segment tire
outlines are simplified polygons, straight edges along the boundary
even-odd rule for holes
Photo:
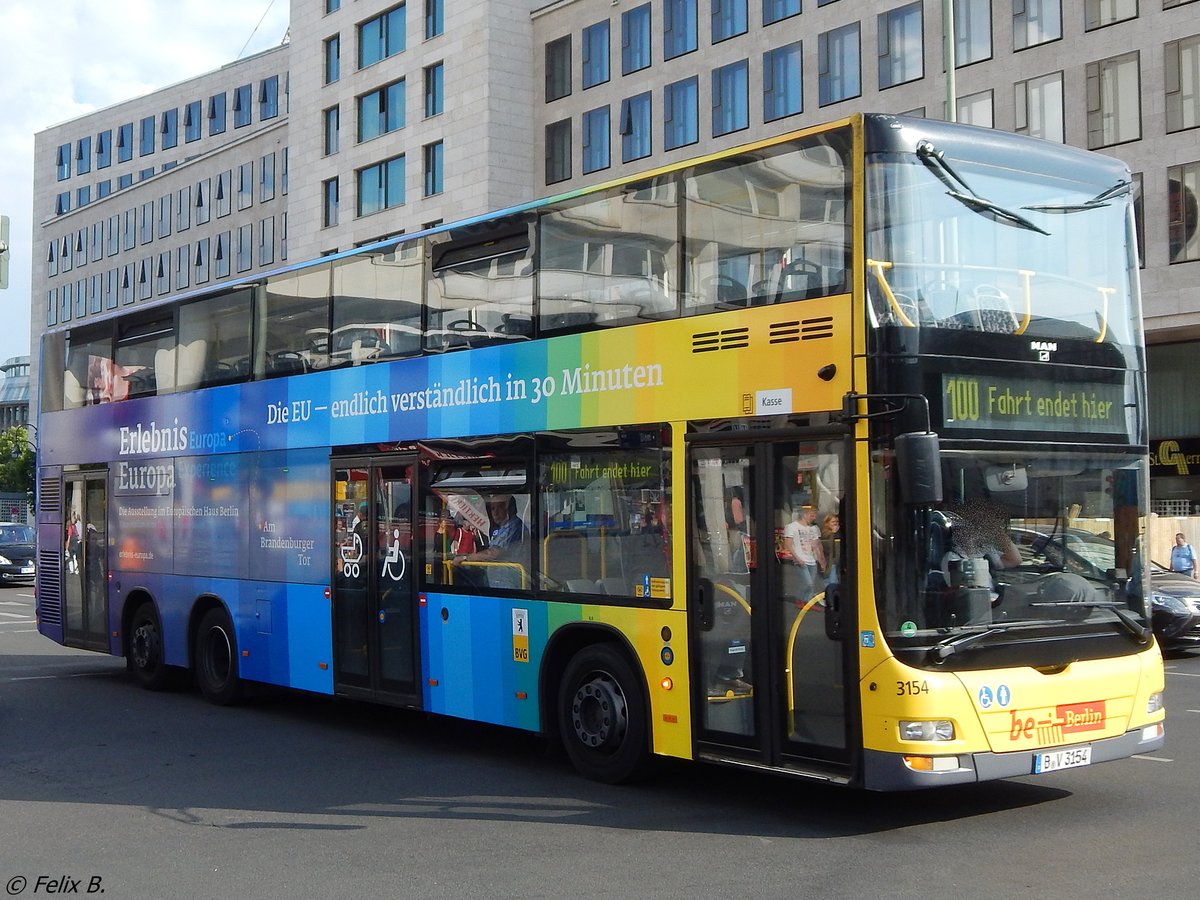
[[[242,687],[238,671],[238,656],[236,639],[231,621],[223,609],[217,608],[210,610],[203,616],[196,634],[193,656],[195,678],[200,691],[209,702],[222,706],[234,704],[241,698]]]
[[[141,604],[135,611],[131,620],[126,651],[127,667],[143,688],[154,691],[161,691],[170,686],[172,672],[164,660],[162,628],[153,602],[148,601]]]
[[[650,758],[647,736],[646,705],[640,680],[625,656],[611,645],[599,644],[583,648],[572,658],[564,673],[559,695],[559,724],[561,737],[566,753],[579,773],[592,780],[612,784],[632,781],[643,772]]]

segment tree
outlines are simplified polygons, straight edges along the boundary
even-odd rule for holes
[[[33,502],[35,486],[35,454],[29,441],[25,427],[19,425],[8,428],[0,434],[0,492],[23,493]]]

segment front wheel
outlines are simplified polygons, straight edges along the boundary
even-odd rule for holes
[[[141,686],[149,690],[159,691],[169,687],[171,671],[165,663],[161,625],[153,603],[146,601],[139,606],[131,619],[126,652],[127,666]]]
[[[230,619],[223,609],[215,608],[208,611],[202,618],[196,636],[193,656],[197,684],[202,694],[208,701],[217,705],[231,705],[241,697],[241,684],[238,672],[236,640]]]
[[[575,768],[587,778],[606,783],[619,783],[632,780],[640,774],[649,760],[645,702],[639,679],[624,655],[609,645],[600,644],[584,648],[572,658],[564,673],[559,696],[559,727],[564,747]]]

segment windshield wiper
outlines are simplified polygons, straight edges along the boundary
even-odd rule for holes
[[[922,141],[917,144],[916,151],[918,157],[948,189],[947,194],[973,210],[998,222],[1033,231],[1046,235],[1051,234],[1019,214],[978,195],[962,177],[945,161],[943,151],[938,151],[930,141]]]
[[[1126,632],[1136,639],[1139,643],[1144,641],[1149,635],[1151,629],[1138,623],[1126,610],[1123,604],[1116,601],[1081,601],[1065,600],[1063,601],[1040,601],[1031,603],[1031,607],[1050,607],[1061,608],[1068,607],[1096,609],[1105,609],[1113,613]]]
[[[1092,198],[1077,204],[1054,204],[1021,206],[1022,209],[1047,213],[1068,214],[1106,207],[1111,205],[1108,201],[1129,193],[1132,189],[1132,181],[1122,181]]]
[[[938,643],[931,648],[929,652],[934,662],[940,663],[957,652],[987,637],[1011,630],[1055,624],[1061,624],[1063,620],[1044,620],[1039,619],[1006,622],[988,627],[981,631],[950,638]]]

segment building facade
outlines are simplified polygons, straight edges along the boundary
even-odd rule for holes
[[[879,3],[862,0],[418,0],[292,0],[290,44],[44,131],[36,137],[33,348],[43,328],[100,317],[264,269],[607,180],[868,109],[946,118],[949,92],[942,0]],[[1187,363],[1200,338],[1200,238],[1196,233],[1200,163],[1200,0],[951,0],[955,119],[1089,148],[1125,160],[1137,184],[1152,403],[1154,503],[1163,516],[1200,514],[1200,403],[1200,375]]]

